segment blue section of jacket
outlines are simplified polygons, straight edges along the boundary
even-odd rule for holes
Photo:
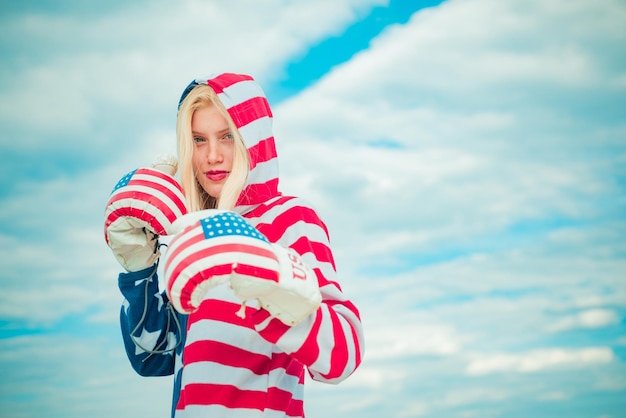
[[[141,376],[165,376],[175,374],[174,379],[172,410],[173,418],[180,391],[182,366],[182,355],[185,342],[187,315],[182,315],[175,311],[165,293],[159,290],[157,274],[157,264],[142,271],[119,274],[118,285],[125,299],[120,312],[120,319],[123,341],[127,355],[134,370]]]

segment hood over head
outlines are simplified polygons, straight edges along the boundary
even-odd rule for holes
[[[246,213],[254,207],[272,198],[280,195],[278,188],[278,158],[275,145],[272,127],[272,113],[264,92],[251,76],[242,74],[221,73],[195,79],[185,89],[179,101],[179,109],[182,102],[193,88],[201,84],[210,86],[215,92],[233,120],[239,131],[248,150],[250,165],[250,171],[243,190],[238,199],[235,210],[240,213]]]

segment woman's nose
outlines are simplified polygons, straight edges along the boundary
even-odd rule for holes
[[[209,145],[207,153],[207,161],[208,163],[213,164],[221,162],[222,156],[222,155],[219,144],[217,141],[213,141],[208,144]]]

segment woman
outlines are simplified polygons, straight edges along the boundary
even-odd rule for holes
[[[181,181],[190,213],[213,208],[235,211],[277,247],[294,250],[314,273],[316,290],[321,294],[321,302],[291,325],[280,320],[273,311],[257,306],[246,306],[244,318],[237,314],[243,302],[229,286],[216,286],[207,291],[200,305],[187,316],[173,310],[165,292],[160,292],[155,278],[156,266],[149,257],[144,269],[119,274],[119,287],[126,299],[121,310],[121,326],[127,353],[133,368],[144,377],[175,374],[172,413],[176,417],[304,417],[303,389],[305,368],[314,380],[336,384],[348,377],[360,365],[363,349],[362,326],[357,308],[345,297],[338,283],[327,228],[313,208],[301,198],[282,195],[278,190],[278,163],[272,130],[272,113],[262,90],[250,76],[226,73],[193,81],[185,90],[180,100],[176,129]]]

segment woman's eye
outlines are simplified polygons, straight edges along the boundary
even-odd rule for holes
[[[222,137],[222,140],[227,141],[232,141],[234,140],[234,136],[230,133],[226,134]]]
[[[205,139],[201,137],[194,137],[193,140],[195,143],[200,143],[205,141]]]

